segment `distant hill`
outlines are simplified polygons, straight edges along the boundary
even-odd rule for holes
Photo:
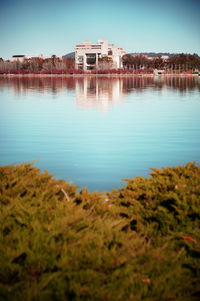
[[[64,59],[66,59],[73,58],[74,60],[75,56],[75,52],[72,52],[67,54],[61,57]]]
[[[152,57],[165,56],[169,56],[170,58],[174,56],[175,54],[176,53],[161,52],[157,53],[153,52],[136,52],[134,53],[128,53],[131,55],[147,55],[148,57]]]
[[[136,52],[134,53],[128,53],[131,55],[147,55],[149,57],[154,57],[165,56],[169,56],[169,58],[171,58],[176,55],[181,54],[179,53],[175,53],[161,52],[157,53],[153,52]],[[199,55],[195,53],[193,55],[197,57],[198,59],[199,57]],[[184,54],[188,54],[190,53],[186,53]]]
[[[147,55],[149,57],[167,56],[169,56],[169,58],[171,58],[175,55],[179,54],[178,53],[174,53],[162,52],[157,53],[153,52],[135,52],[133,53],[129,53],[127,54],[134,55]],[[75,52],[72,52],[67,54],[61,57],[64,59],[70,58],[74,59],[75,57]],[[199,58],[200,57],[196,54],[194,54],[195,56]]]
[[[168,55],[170,57],[174,56],[176,54],[172,53],[174,54],[169,53],[165,52],[167,53],[162,52],[164,53],[159,52],[161,53],[149,52],[136,52],[134,53],[128,53],[131,55],[147,55],[149,57],[156,57],[164,55]],[[75,58],[75,52],[72,52],[67,54],[61,57],[64,59],[69,58]]]

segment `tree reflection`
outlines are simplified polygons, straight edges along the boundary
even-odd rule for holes
[[[16,93],[40,92],[41,93],[51,92],[56,95],[64,90],[70,90],[76,93],[77,104],[81,106],[87,106],[89,107],[95,103],[103,102],[113,103],[120,103],[127,93],[142,92],[147,89],[150,88],[154,90],[159,90],[166,88],[174,89],[182,93],[196,89],[200,92],[200,78],[191,76],[182,77],[178,76],[155,76],[153,77],[143,76],[85,76],[80,75],[80,76],[61,77],[47,76],[30,76],[24,77],[14,76],[0,77],[0,88],[10,87]]]

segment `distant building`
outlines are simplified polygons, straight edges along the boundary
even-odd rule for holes
[[[57,58],[61,60],[63,59],[62,56],[62,55],[49,54],[43,55],[45,54],[40,54],[39,58],[44,59],[44,60],[47,59],[51,59],[52,57]]]
[[[150,60],[156,59],[157,58],[161,58],[165,61],[169,59],[169,55],[160,55],[148,56],[149,55],[145,56]]]
[[[44,60],[45,59],[49,59],[53,57],[54,56],[56,58],[60,58],[58,59],[62,60],[62,56],[50,55],[46,55],[40,54],[39,56],[35,55],[31,54],[33,55],[14,55],[10,58],[10,62],[14,62],[17,61],[22,62],[26,59],[40,59],[40,58]]]
[[[20,61],[18,62],[23,62],[26,58],[26,56],[24,55],[13,55],[10,59],[11,62]]]
[[[97,43],[93,43],[89,41],[83,41],[83,43],[77,44],[75,47],[75,68],[77,69],[90,70],[95,69],[98,65],[99,60],[103,57],[107,56],[111,58],[115,64],[117,68],[121,68],[122,66],[122,56],[126,53],[122,47],[118,47],[112,44],[108,44],[108,41],[103,39],[99,39]]]
[[[169,59],[169,56],[167,55],[162,55],[161,58],[165,61]]]
[[[11,62],[13,62],[17,61],[22,62],[26,59],[31,59],[37,57],[34,55],[13,55],[10,59]]]

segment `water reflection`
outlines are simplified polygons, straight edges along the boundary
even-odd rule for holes
[[[101,110],[107,110],[108,106],[122,103],[124,97],[127,93],[142,92],[150,87],[153,90],[161,90],[165,88],[176,90],[181,93],[195,90],[200,91],[200,78],[191,76],[183,77],[164,77],[162,76],[152,77],[140,76],[142,77],[124,76],[82,76],[66,77],[44,76],[22,77],[11,76],[9,77],[0,77],[0,88],[10,87],[14,93],[19,94],[33,92],[59,94],[65,90],[76,92],[76,102],[78,107],[88,109],[93,107],[97,107]]]
[[[76,92],[76,100],[77,106],[83,109],[87,110],[96,107],[101,111],[107,111],[110,104],[114,105],[118,105],[123,101],[124,97],[123,86],[123,82],[118,78],[112,78],[108,80],[108,78],[103,78],[85,77],[80,81],[76,82],[75,86]]]
[[[72,90],[76,89],[77,85],[81,86],[87,85],[88,89],[90,89],[91,93],[97,91],[96,87],[101,85],[101,90],[109,90],[113,85],[120,84],[123,88],[123,92],[126,93],[133,89],[143,89],[153,85],[156,88],[162,88],[166,86],[174,88],[180,91],[191,90],[198,88],[200,91],[200,78],[196,76],[179,77],[179,76],[174,77],[172,76],[167,77],[161,76],[156,76],[152,77],[144,76],[139,77],[129,76],[123,76],[119,77],[115,76],[74,76],[66,77],[62,76],[58,77],[52,76],[36,76],[18,77],[14,76],[6,77],[0,76],[0,87],[11,86],[17,92],[21,92],[32,87],[41,91],[49,89],[53,92],[58,92],[62,89],[68,89]]]

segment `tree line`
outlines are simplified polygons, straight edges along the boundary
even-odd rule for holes
[[[167,59],[162,58],[161,56],[150,59],[147,56],[143,55],[132,55],[128,54],[124,55],[122,59],[124,69],[132,69],[136,70],[143,69],[162,69],[170,71],[174,71],[183,72],[189,71],[193,72],[196,70],[200,70],[200,58],[197,54],[192,54],[194,55],[181,53],[182,54],[177,54]]]
[[[162,69],[167,71],[165,72],[175,72],[179,73],[184,72],[191,72],[191,73],[200,71],[200,57],[196,54],[186,54],[182,53],[180,54],[176,54],[166,59],[160,56],[151,58],[151,60],[148,56],[141,54],[136,55],[126,54],[122,57],[122,62],[124,71],[138,70],[143,71],[147,71],[151,70],[153,72],[154,69]],[[75,68],[75,58],[65,58],[61,59],[54,55],[50,58],[45,59],[37,57],[36,58],[24,59],[22,62],[18,60],[12,61],[5,61],[0,58],[0,73],[29,73],[33,72],[48,73],[60,73],[65,72],[71,70],[78,71]],[[108,71],[112,69],[112,71],[117,70],[117,68],[113,61],[111,57],[107,56],[100,59],[97,67],[97,71],[106,70]]]
[[[50,72],[54,70],[58,71],[74,69],[75,66],[73,58],[60,59],[60,58],[53,55],[51,56],[53,57],[44,59],[39,57],[27,59],[25,59],[22,61],[17,60],[13,61],[5,61],[2,59],[0,59],[0,72],[11,72],[15,71],[28,72]]]

